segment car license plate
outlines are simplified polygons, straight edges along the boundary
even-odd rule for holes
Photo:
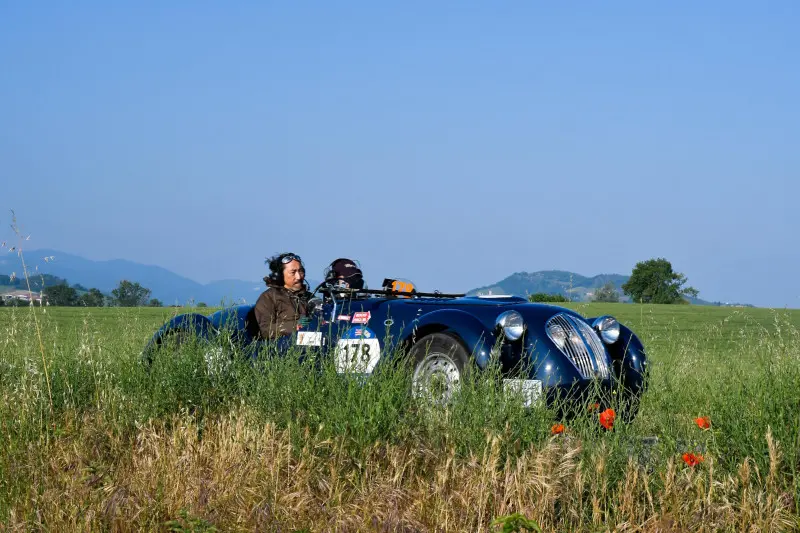
[[[510,379],[504,379],[503,382],[504,390],[507,392],[521,395],[523,399],[523,403],[525,407],[532,407],[542,396],[543,388],[542,381],[538,380]]]

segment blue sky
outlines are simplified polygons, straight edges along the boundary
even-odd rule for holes
[[[225,278],[260,279],[265,256],[289,249],[305,257],[310,277],[318,279],[326,262],[343,255],[359,258],[372,286],[387,276],[408,277],[425,289],[464,290],[493,282],[517,271],[564,269],[584,274],[629,273],[637,261],[666,256],[708,300],[742,300],[760,305],[800,307],[800,253],[796,210],[800,164],[800,5],[796,2],[433,3],[429,2],[156,2],[0,2],[0,221],[6,229],[12,207],[31,238],[28,247],[50,247],[96,259],[124,258],[162,266],[202,282]]]

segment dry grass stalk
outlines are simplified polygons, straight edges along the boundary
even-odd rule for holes
[[[740,466],[738,478],[714,479],[712,468],[689,469],[670,461],[661,477],[653,480],[634,460],[629,461],[619,482],[609,485],[607,471],[608,449],[583,452],[580,442],[554,437],[539,449],[532,447],[514,458],[500,455],[500,438],[492,437],[482,456],[460,457],[451,450],[414,449],[376,444],[358,461],[348,454],[343,442],[320,439],[312,430],[295,428],[279,431],[272,425],[259,425],[246,413],[233,413],[215,420],[206,420],[202,428],[189,417],[176,418],[167,423],[154,423],[140,429],[132,441],[109,430],[101,413],[68,428],[60,440],[31,451],[31,489],[17,498],[5,530],[118,531],[161,529],[184,510],[224,531],[290,531],[307,527],[313,531],[485,531],[494,517],[518,512],[538,521],[546,531],[603,529],[623,531],[789,531],[797,528],[796,516],[792,516],[793,501],[779,493],[780,450],[769,434],[770,471],[764,480],[747,461]]]
[[[35,310],[34,299],[30,283],[30,278],[22,247],[23,238],[18,225],[15,212],[12,209],[12,229],[18,238],[19,244],[17,252],[23,268],[23,273],[26,284],[31,305],[30,304],[31,314],[35,327],[36,335],[41,356],[42,366],[46,380],[49,402],[50,415],[53,415],[53,399],[47,359],[45,355],[44,343],[42,336],[42,330]]]

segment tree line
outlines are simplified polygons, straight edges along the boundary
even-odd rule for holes
[[[8,287],[14,290],[27,290],[30,282],[30,287],[33,292],[39,292],[45,287],[65,283],[65,280],[59,277],[48,274],[38,274],[30,276],[27,281],[24,277],[20,278],[13,275],[8,275],[0,274],[0,287]],[[85,291],[86,289],[76,283],[75,287],[83,289]]]
[[[120,281],[117,287],[109,294],[105,294],[97,288],[87,288],[79,284],[71,285],[64,279],[49,275],[44,275],[29,278],[31,292],[41,293],[43,300],[49,305],[71,307],[139,307],[143,306],[156,307],[163,307],[162,301],[151,297],[152,291],[138,283],[127,280]],[[17,290],[28,290],[28,283],[24,280],[16,279],[6,275],[0,275],[0,285],[8,286]],[[28,302],[17,299],[6,300],[0,299],[0,305],[28,305]]]

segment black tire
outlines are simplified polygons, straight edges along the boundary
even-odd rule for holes
[[[195,331],[184,328],[175,328],[165,333],[158,343],[151,347],[143,356],[143,362],[148,369],[152,367],[154,359],[161,353],[165,351],[172,352],[179,350],[185,345],[190,345],[196,342],[202,346],[204,359],[208,368],[214,371],[219,371],[222,365],[233,360],[233,352],[226,347],[202,335],[198,335]]]
[[[156,357],[165,350],[178,350],[183,345],[188,343],[190,339],[190,332],[183,329],[172,329],[164,333],[158,341],[147,348],[142,355],[142,362],[149,371],[152,366]]]
[[[160,348],[172,348],[177,349],[184,345],[191,343],[193,337],[192,332],[184,329],[175,329],[166,333],[162,338],[159,344]]]
[[[643,391],[641,387],[631,388],[623,386],[620,390],[619,408],[620,412],[620,417],[625,423],[629,424],[634,421],[638,414],[642,398]]]
[[[448,333],[434,333],[425,336],[415,343],[409,352],[409,359],[413,366],[412,383],[412,394],[418,397],[440,405],[447,404],[457,390],[468,366],[469,356],[467,351],[458,339]]]
[[[626,423],[632,423],[638,414],[643,394],[646,388],[646,384],[647,376],[636,373],[627,374],[621,360],[613,362],[615,385],[618,396],[616,404],[621,420]]]

